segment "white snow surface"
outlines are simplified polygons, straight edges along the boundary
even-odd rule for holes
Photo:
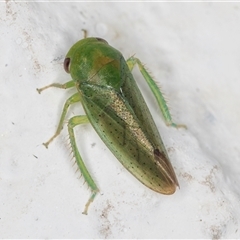
[[[6,1],[0,3],[0,68],[1,72],[0,89],[0,238],[208,238],[212,239],[227,238],[240,238],[240,96],[240,3],[186,2],[131,3],[121,2],[20,2]],[[167,196],[156,193],[144,186],[123,167],[103,143],[90,125],[78,126],[75,131],[79,148],[89,171],[100,189],[99,193],[91,205],[87,216],[82,214],[86,202],[90,195],[90,191],[80,174],[71,156],[66,125],[60,135],[46,150],[42,143],[52,136],[57,126],[64,102],[75,90],[49,89],[39,95],[35,89],[56,82],[63,83],[70,80],[70,76],[64,71],[62,64],[66,53],[73,44],[83,37],[82,29],[86,29],[89,36],[95,36],[106,39],[110,45],[119,50],[127,58],[134,54],[145,64],[160,86],[167,99],[175,122],[187,124],[188,130],[166,127],[153,96],[136,68],[134,74],[152,113],[167,150],[180,184],[175,194]],[[68,117],[84,113],[80,103],[69,109]]]

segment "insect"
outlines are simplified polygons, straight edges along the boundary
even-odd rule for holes
[[[64,68],[67,73],[70,73],[72,80],[64,84],[54,83],[36,90],[40,93],[47,88],[52,87],[66,89],[76,87],[76,93],[69,97],[65,103],[56,133],[44,144],[47,149],[50,142],[59,135],[63,127],[64,120],[69,106],[80,101],[87,115],[74,116],[68,120],[68,129],[71,147],[80,171],[91,190],[91,195],[85,206],[83,214],[87,214],[89,205],[93,201],[99,190],[93,179],[88,171],[78,150],[75,139],[74,132],[74,127],[81,124],[90,123],[106,145],[127,170],[133,174],[137,179],[149,188],[159,193],[166,194],[173,194],[179,185],[178,181],[159,133],[153,119],[142,95],[131,72],[134,66],[138,65],[139,69],[154,95],[167,125],[175,127],[185,127],[185,125],[178,125],[173,122],[165,100],[160,90],[139,59],[133,56],[126,60],[119,51],[112,47],[104,39],[91,37],[82,39],[73,45],[68,52],[64,61]]]

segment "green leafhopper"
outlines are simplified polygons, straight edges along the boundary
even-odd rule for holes
[[[65,89],[76,87],[76,93],[69,98],[65,103],[56,133],[44,145],[47,147],[52,140],[59,135],[63,127],[64,120],[69,106],[74,103],[81,102],[86,114],[72,117],[68,122],[68,129],[71,147],[75,158],[80,170],[92,193],[85,207],[84,214],[87,214],[89,205],[94,199],[99,190],[87,169],[77,148],[73,129],[76,126],[85,123],[91,123],[93,127],[106,145],[127,170],[133,174],[139,181],[154,191],[164,194],[173,194],[179,184],[165,148],[153,119],[142,95],[131,72],[133,68],[136,64],[154,95],[156,99],[167,125],[175,127],[186,127],[183,125],[178,125],[173,122],[165,100],[160,90],[139,59],[132,56],[126,61],[120,52],[111,46],[104,40],[100,38],[84,38],[73,45],[68,52],[64,61],[64,68],[67,73],[70,73],[72,80],[64,84],[54,83],[40,89],[37,89],[39,93],[50,87],[55,87]]]

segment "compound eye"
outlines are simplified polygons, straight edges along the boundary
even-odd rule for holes
[[[96,37],[97,40],[106,44],[107,44],[109,43],[105,40],[101,38]]]
[[[69,67],[70,65],[70,58],[65,58],[64,63],[64,70],[68,73],[70,73]]]

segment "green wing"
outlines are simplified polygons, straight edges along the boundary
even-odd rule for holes
[[[166,152],[161,139],[147,107],[143,99],[137,86],[132,93],[138,97],[131,97],[126,90],[129,84],[125,84],[126,80],[134,81],[131,76],[126,75],[126,79],[124,79],[122,87],[117,92],[113,87],[95,85],[84,83],[81,84],[80,92],[83,106],[91,124],[104,142],[112,152],[124,166],[128,170],[145,185],[155,191],[165,194],[171,194],[175,192],[177,181],[175,174],[167,157]]]

